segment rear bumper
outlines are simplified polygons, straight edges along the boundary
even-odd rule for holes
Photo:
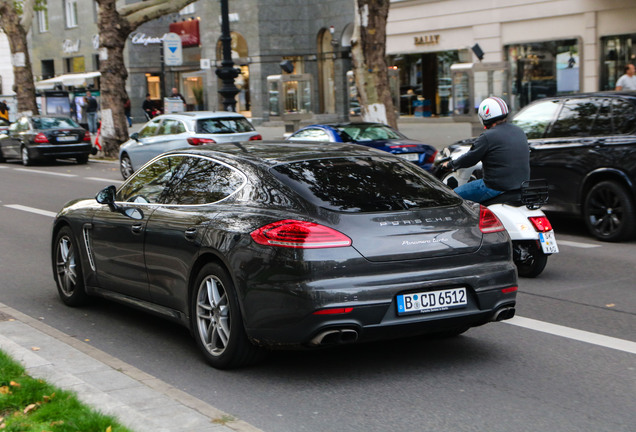
[[[90,155],[92,151],[92,143],[78,143],[76,144],[67,144],[45,145],[33,145],[28,147],[31,158],[41,158],[54,157],[59,158],[70,157],[74,157],[86,155]]]
[[[252,272],[248,281],[238,283],[246,331],[253,342],[263,346],[274,347],[313,346],[323,344],[315,339],[327,331],[355,331],[355,337],[348,334],[343,335],[346,342],[393,339],[405,336],[439,332],[481,325],[493,320],[498,311],[516,306],[516,290],[504,293],[505,289],[517,286],[516,269],[510,258],[509,246],[501,246],[500,255],[485,256],[479,253],[466,256],[448,257],[411,262],[363,265],[352,260],[345,263],[332,263],[313,269],[313,280],[287,279],[280,273],[275,274],[276,280],[254,280],[259,275]],[[401,294],[434,291],[465,286],[468,296],[468,304],[462,308],[400,316],[397,307],[397,296]],[[353,308],[349,313],[322,315],[314,314],[318,309]],[[364,268],[365,274],[352,274],[357,265]],[[508,314],[502,314],[498,319],[505,319]]]

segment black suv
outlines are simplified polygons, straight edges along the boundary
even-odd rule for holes
[[[554,97],[538,100],[523,108],[511,121],[526,131],[531,151],[531,178],[546,179],[549,184],[549,202],[542,208],[547,211],[583,217],[591,234],[599,240],[608,241],[624,241],[633,237],[636,226],[636,92],[598,92]],[[471,145],[471,139],[453,145],[447,150],[441,152],[440,157],[444,157],[466,145]]]

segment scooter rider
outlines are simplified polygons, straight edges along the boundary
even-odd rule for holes
[[[470,167],[481,161],[483,169],[483,179],[469,182],[454,189],[456,193],[465,199],[480,203],[508,191],[520,189],[522,183],[530,179],[529,150],[527,138],[523,130],[516,126],[507,122],[507,118],[509,111],[508,107],[503,99],[496,97],[488,97],[480,103],[478,113],[480,119],[486,130],[477,138],[469,151],[457,159],[445,162],[442,166],[448,166],[453,170]]]

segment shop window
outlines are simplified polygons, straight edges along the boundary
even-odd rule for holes
[[[53,78],[55,75],[54,60],[42,60],[41,63],[41,78],[44,79]]]
[[[580,71],[579,41],[575,39],[511,45],[506,46],[507,60],[510,64],[512,81],[512,110],[515,111],[537,99],[564,94],[575,93],[580,91],[579,77]]]
[[[78,56],[76,57],[64,58],[64,73],[78,73],[85,72],[86,69],[85,64],[85,60],[83,56]]]
[[[147,89],[147,93],[151,95],[151,99],[156,101],[161,99],[161,82],[160,77],[156,75],[146,74]]]
[[[636,34],[623,35],[606,37],[601,38],[602,62],[600,81],[601,80],[599,88],[602,90],[614,90],[618,79],[624,72],[624,69],[627,64],[634,64],[636,59]]]
[[[231,55],[236,67],[240,70],[239,76],[235,80],[235,84],[239,91],[236,97],[236,111],[248,117],[252,116],[251,115],[250,91],[248,57],[249,55],[247,42],[243,36],[236,32],[231,32]],[[216,49],[216,57],[220,67],[220,62],[223,58],[223,49],[221,40],[218,39]],[[223,106],[223,99],[220,95],[218,101],[219,106]],[[222,82],[219,78],[218,87],[222,88]]]

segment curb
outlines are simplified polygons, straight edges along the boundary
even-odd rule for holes
[[[83,402],[106,414],[114,416],[123,424],[137,432],[151,431],[216,432],[259,432],[263,431],[188,394],[108,354],[12,308],[0,302],[0,348],[22,364],[31,376],[44,379],[52,384],[75,392]]]

